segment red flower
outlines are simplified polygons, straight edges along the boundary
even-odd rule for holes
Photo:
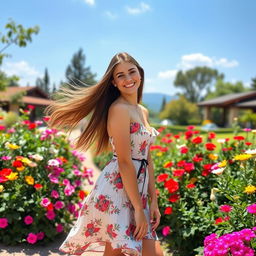
[[[86,237],[91,236],[92,236],[97,232],[101,229],[100,228],[96,228],[93,223],[89,223],[88,225],[87,223],[87,229],[85,233],[85,235]]]
[[[252,145],[252,143],[250,142],[246,142],[244,143],[248,146]]]
[[[33,110],[35,107],[36,106],[30,105],[26,106],[29,107],[27,108]]]
[[[166,207],[164,213],[166,215],[172,214],[173,210],[173,208],[171,207]]]
[[[164,136],[169,137],[173,136],[172,135],[172,133],[168,133]]]
[[[224,222],[224,220],[220,217],[215,220],[215,224],[218,224]]]
[[[187,140],[193,136],[193,132],[189,130],[190,131],[186,131],[185,134],[185,139]]]
[[[192,143],[197,144],[203,143],[202,142],[203,140],[201,136],[197,136],[199,137],[194,137],[196,138],[192,139]]]
[[[179,188],[179,183],[172,179],[170,179],[166,181],[164,185],[164,187],[168,189],[169,193],[172,193],[178,190]]]
[[[182,147],[181,146],[180,151],[182,154],[185,154],[190,150],[186,147]]]
[[[195,156],[191,159],[195,162],[200,162],[204,159],[203,158],[198,156],[198,155]]]
[[[168,143],[168,144],[172,142],[173,140],[172,139],[168,139],[164,137],[161,139],[161,142]]]
[[[182,177],[184,175],[185,171],[184,169],[177,169],[173,171],[173,176],[176,177]]]
[[[184,168],[186,172],[190,172],[195,169],[194,164],[192,163],[185,163],[184,166]]]
[[[180,198],[181,197],[177,194],[173,194],[175,195],[171,195],[169,198],[169,201],[173,203],[177,202]]]
[[[0,176],[6,176],[10,175],[10,174],[12,171],[13,170],[9,168],[5,168],[0,171]]]
[[[174,135],[175,140],[176,139],[179,139],[180,137],[180,135]]]
[[[191,125],[189,126],[187,126],[187,130],[192,130],[196,127]]]
[[[177,164],[178,167],[183,167],[185,165],[186,161],[184,160],[180,160]]]
[[[206,149],[210,151],[213,151],[216,147],[216,145],[212,143],[206,143],[205,146]]]
[[[134,233],[136,227],[134,226],[136,225],[130,224],[126,231],[126,235],[130,237],[133,237],[133,233]]]
[[[78,193],[80,199],[83,200],[84,199],[86,194],[85,193],[83,190],[80,190]]]
[[[36,128],[38,126],[34,123],[30,123],[28,126],[28,130],[29,128],[31,130]]]
[[[34,186],[35,190],[36,188],[37,190],[42,188],[43,186],[40,184],[35,184]]]
[[[236,140],[240,141],[246,139],[242,136],[234,136],[234,138],[233,136],[234,140]]]
[[[54,209],[53,203],[50,203],[47,207],[48,212],[49,211],[53,211]]]
[[[213,132],[209,132],[211,133],[208,133],[208,139],[210,139],[210,140],[215,138],[216,136],[217,135]]]
[[[191,183],[187,185],[185,186],[190,189],[196,187],[194,184]]]
[[[212,166],[212,164],[206,164],[202,166],[204,167],[203,168],[206,170],[210,170]]]
[[[163,182],[164,181],[168,178],[168,174],[163,173],[165,174],[161,174],[157,176],[157,182]]]
[[[43,116],[43,121],[45,121],[46,122],[50,120],[50,117],[49,116],[45,116],[44,118]]]
[[[206,177],[207,176],[212,172],[209,170],[203,170],[202,172],[202,176]]]
[[[24,164],[20,161],[16,160],[14,162],[13,160],[12,166],[18,168],[18,167],[22,167],[23,165]]]
[[[164,168],[167,168],[172,167],[173,163],[171,162],[167,162],[164,166]]]

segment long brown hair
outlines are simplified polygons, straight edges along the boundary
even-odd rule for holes
[[[107,149],[109,144],[109,139],[107,131],[107,120],[109,107],[120,95],[119,91],[112,83],[114,69],[120,62],[128,62],[136,65],[141,76],[141,83],[138,92],[137,103],[141,102],[144,83],[144,71],[143,69],[134,58],[127,53],[123,52],[117,54],[112,58],[108,67],[102,79],[94,86],[83,88],[75,86],[68,88],[62,87],[56,94],[62,98],[53,101],[53,103],[46,108],[45,113],[50,116],[48,123],[49,127],[64,128],[69,132],[73,130],[83,118],[89,116],[88,122],[85,128],[77,140],[75,145],[77,149],[86,150],[97,140],[96,153],[97,154]]]

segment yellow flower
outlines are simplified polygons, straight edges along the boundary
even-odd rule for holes
[[[210,154],[208,155],[209,159],[213,160],[217,160],[218,159],[218,155],[216,154]]]
[[[19,171],[22,171],[26,168],[23,166],[15,168]]]
[[[218,164],[218,167],[225,167],[227,165],[227,161],[225,160],[224,160]]]
[[[25,176],[25,181],[30,185],[34,185],[34,178],[31,176]]]
[[[163,153],[161,152],[157,152],[156,155],[158,156],[162,156]]]
[[[21,147],[15,144],[10,144],[12,143],[8,144],[8,147],[11,149],[17,149]]]
[[[240,199],[240,196],[233,196],[233,199],[236,200]]]
[[[3,185],[0,185],[0,194],[4,189]]]
[[[16,180],[18,177],[18,173],[16,172],[12,172],[7,176],[5,177],[9,179],[7,180]]]
[[[245,187],[244,193],[251,194],[255,193],[256,191],[256,187],[252,185],[247,185],[249,186]]]
[[[8,133],[6,134],[5,135],[5,136],[7,139],[10,138],[11,135]]]
[[[191,178],[189,183],[194,184],[198,179],[194,177]]]
[[[239,161],[243,161],[247,160],[253,156],[250,154],[239,154],[241,155],[236,155],[234,159]]]
[[[25,157],[24,158],[23,157],[21,161],[26,164],[29,165],[32,161]]]

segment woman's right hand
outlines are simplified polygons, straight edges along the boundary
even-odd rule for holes
[[[148,223],[144,212],[143,209],[140,209],[136,210],[135,208],[135,212],[134,214],[136,227],[134,233],[135,240],[138,240],[136,241],[143,239],[143,237],[147,234],[148,230]]]

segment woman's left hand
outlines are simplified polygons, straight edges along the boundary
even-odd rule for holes
[[[157,201],[152,201],[150,205],[150,222],[152,226],[152,231],[156,231],[155,230],[158,226],[160,222],[160,218],[161,216],[158,205]]]

